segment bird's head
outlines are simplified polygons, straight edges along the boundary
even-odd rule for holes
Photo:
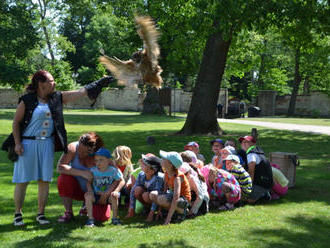
[[[139,64],[141,62],[142,58],[142,50],[138,51],[134,53],[133,54],[131,58],[136,64]]]

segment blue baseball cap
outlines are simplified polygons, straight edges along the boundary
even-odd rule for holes
[[[166,152],[162,150],[160,150],[159,155],[164,159],[166,159],[170,161],[176,169],[180,168],[183,163],[182,157],[181,157],[179,153],[173,151],[169,152]]]
[[[103,156],[108,158],[112,158],[110,151],[108,149],[101,147],[103,148],[101,148],[92,155],[96,156],[94,155]]]
[[[224,144],[223,140],[219,139],[221,138],[217,138],[211,141],[210,142],[211,146],[212,145],[216,142],[217,142],[223,145],[224,147]]]

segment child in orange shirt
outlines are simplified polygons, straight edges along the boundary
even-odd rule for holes
[[[178,170],[183,163],[181,156],[176,152],[166,152],[161,150],[159,155],[163,158],[161,164],[162,168],[165,173],[164,180],[164,194],[158,194],[157,192],[153,192],[150,196],[151,200],[157,204],[161,207],[167,209],[168,213],[164,225],[170,224],[172,217],[175,211],[181,214],[182,220],[185,218],[188,212],[188,208],[191,201],[191,197],[190,188],[188,180],[184,174]]]

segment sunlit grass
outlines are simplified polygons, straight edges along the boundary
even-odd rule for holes
[[[57,174],[54,170],[54,179],[51,185],[49,200],[46,212],[53,224],[45,227],[37,226],[34,219],[37,211],[37,190],[36,183],[32,183],[28,188],[24,209],[26,228],[17,228],[12,225],[14,208],[13,195],[14,186],[11,182],[13,166],[6,158],[4,152],[0,151],[0,247],[158,247],[290,247],[327,247],[329,242],[330,218],[329,204],[330,200],[330,157],[329,152],[330,136],[315,135],[264,128],[258,128],[260,146],[268,153],[274,151],[284,151],[298,153],[301,163],[297,170],[296,187],[291,189],[285,198],[264,205],[246,206],[227,213],[212,212],[207,215],[168,226],[162,226],[162,221],[149,225],[144,222],[142,217],[136,217],[129,221],[124,220],[124,226],[113,226],[107,223],[92,229],[84,228],[85,217],[76,217],[76,221],[67,225],[58,225],[57,220],[64,210],[57,192],[56,181]],[[183,147],[188,141],[195,140],[200,144],[202,152],[209,162],[212,156],[209,142],[214,136],[178,136],[174,134],[184,125],[184,118],[157,116],[144,116],[134,112],[118,111],[65,110],[65,119],[69,142],[74,141],[83,133],[89,131],[96,131],[103,137],[109,150],[120,144],[129,145],[133,152],[133,160],[135,164],[142,154],[150,152],[158,154],[159,149],[182,151]],[[251,126],[231,124],[220,124],[226,133],[224,140],[237,138],[250,132]],[[14,111],[0,110],[0,142],[10,133]],[[156,144],[152,146],[146,143],[147,136],[155,136]],[[76,201],[73,208],[76,214],[79,210],[81,203]],[[126,210],[121,210],[120,214],[122,218],[126,215]],[[61,154],[55,154],[57,159]]]
[[[267,122],[282,123],[289,123],[294,124],[309,125],[326,126],[330,126],[330,118],[312,118],[314,117],[306,118],[297,118],[279,117],[264,117],[260,118],[240,118],[236,120],[259,121]]]

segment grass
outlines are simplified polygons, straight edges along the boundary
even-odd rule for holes
[[[298,153],[302,164],[297,169],[296,187],[290,189],[288,195],[283,199],[262,205],[246,206],[226,213],[212,212],[204,216],[163,227],[162,222],[147,225],[140,216],[128,221],[124,220],[124,226],[113,226],[107,223],[93,229],[83,228],[86,218],[77,216],[75,222],[65,225],[58,224],[56,220],[64,211],[57,193],[56,182],[57,174],[54,170],[54,179],[50,189],[50,194],[46,212],[52,222],[49,226],[41,227],[36,224],[34,219],[37,209],[37,188],[34,182],[28,188],[24,209],[26,228],[15,228],[12,224],[14,203],[12,198],[14,186],[11,182],[13,166],[5,157],[5,153],[0,151],[0,247],[111,247],[236,247],[280,247],[329,247],[330,213],[329,209],[330,199],[330,173],[329,136],[308,134],[263,128],[258,128],[260,146],[268,153],[272,151],[285,151]],[[184,119],[180,118],[153,116],[142,116],[133,112],[71,110],[65,112],[65,120],[69,141],[74,141],[84,132],[92,130],[97,132],[104,137],[107,147],[111,149],[118,145],[123,144],[130,146],[133,152],[133,162],[137,161],[141,154],[150,152],[158,154],[159,149],[181,151],[185,143],[192,140],[197,141],[201,147],[201,151],[209,161],[211,157],[209,142],[213,136],[177,136],[173,134],[183,126]],[[0,110],[0,142],[6,137],[11,129],[11,124],[14,111],[10,110]],[[223,139],[233,139],[250,132],[250,127],[244,125],[226,124],[220,126],[227,131]],[[156,140],[156,145],[152,146],[146,144],[146,137],[153,135]],[[76,214],[79,210],[81,203],[75,201],[74,210]],[[125,209],[119,213],[123,217],[126,213]],[[60,154],[55,154],[57,159]]]
[[[326,126],[330,126],[330,118],[293,118],[274,116],[276,117],[272,117],[252,118],[239,118],[239,120],[256,121],[268,122],[281,123],[285,123],[296,124],[307,125]]]

